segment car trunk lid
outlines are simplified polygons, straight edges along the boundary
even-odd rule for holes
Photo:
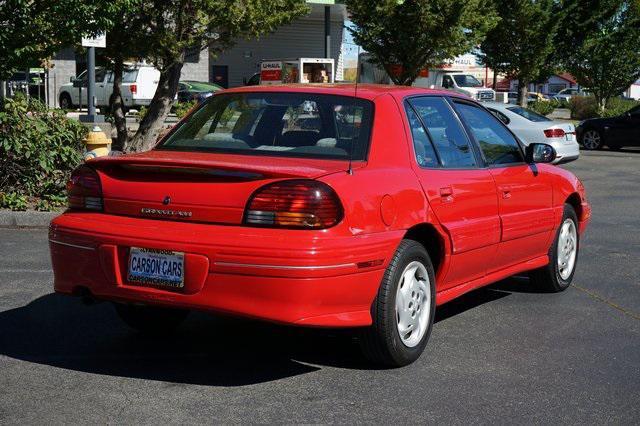
[[[241,224],[246,203],[256,189],[263,185],[279,179],[314,179],[324,175],[347,169],[347,161],[294,158],[282,158],[271,156],[257,156],[153,150],[148,152],[117,157],[105,157],[90,161],[89,165],[98,171],[101,181],[105,213],[161,219],[233,224]]]

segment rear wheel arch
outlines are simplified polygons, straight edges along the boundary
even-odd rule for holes
[[[412,240],[418,242],[424,246],[430,256],[436,275],[437,275],[444,263],[445,245],[445,240],[435,226],[429,223],[420,223],[408,229],[403,238]]]

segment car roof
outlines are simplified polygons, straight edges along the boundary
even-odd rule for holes
[[[356,85],[351,83],[338,83],[336,84],[286,84],[268,85],[246,86],[227,89],[217,93],[237,93],[260,92],[285,93],[288,92],[298,93],[325,94],[354,97],[372,100],[381,95],[385,94],[389,94],[398,99],[402,99],[408,96],[423,95],[431,95],[450,96],[465,99],[473,99],[471,98],[454,92],[443,90],[429,89],[407,86],[368,84],[358,84],[356,89]]]

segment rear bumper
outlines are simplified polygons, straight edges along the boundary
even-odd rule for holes
[[[562,142],[551,143],[556,151],[557,155],[555,162],[557,164],[568,162],[579,158],[580,154],[579,146],[577,142],[568,143]]]
[[[354,236],[330,236],[314,232],[198,224],[131,218],[92,213],[65,213],[52,221],[49,236],[55,291],[72,295],[82,289],[101,299],[137,302],[227,313],[283,323],[331,327],[367,326],[371,324],[370,309],[386,266],[402,237],[402,231]],[[135,285],[126,280],[129,247],[142,247],[185,252],[185,287],[176,291]]]

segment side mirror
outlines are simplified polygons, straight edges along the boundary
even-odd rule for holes
[[[71,83],[73,83],[75,79],[75,78],[74,76],[70,76],[69,81]]]
[[[556,159],[557,155],[556,151],[551,145],[539,143],[532,143],[526,147],[525,151],[526,155],[526,159],[528,163],[552,163]]]
[[[77,78],[73,78],[71,82],[72,82],[73,86],[73,87],[78,88],[82,87],[82,80]]]

